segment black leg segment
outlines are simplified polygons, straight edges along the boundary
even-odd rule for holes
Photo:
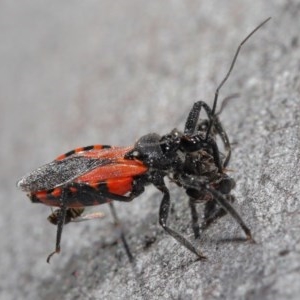
[[[65,220],[66,213],[67,209],[65,201],[65,192],[63,189],[61,199],[61,204],[59,212],[58,210],[57,223],[57,227],[56,244],[55,251],[49,254],[49,255],[47,258],[47,263],[50,263],[50,260],[53,255],[60,252],[60,245],[63,228]]]
[[[195,200],[193,198],[189,198],[189,204],[191,211],[192,222],[192,226],[194,234],[195,239],[198,239],[200,236],[200,229],[198,221],[198,213],[196,207]]]
[[[213,118],[212,117],[212,112],[210,108],[206,103],[202,101],[195,102],[189,114],[185,125],[184,132],[185,135],[191,135],[195,133],[197,126],[197,124],[199,120],[199,116],[201,111],[201,107],[203,107],[207,114],[209,119]]]
[[[237,212],[233,207],[219,191],[218,193],[218,191],[208,187],[205,188],[213,195],[215,201],[222,207],[225,212],[230,214],[236,221],[241,227],[245,233],[247,237],[247,239],[253,242],[255,242],[253,238],[250,230],[244,222],[240,216]]]
[[[159,185],[161,186],[156,186],[163,194],[163,198],[160,206],[159,215],[159,222],[165,231],[175,239],[182,245],[189,250],[195,254],[201,259],[206,259],[206,257],[199,251],[185,238],[180,234],[168,227],[167,224],[168,215],[170,207],[170,197],[169,192],[166,186],[164,185]]]

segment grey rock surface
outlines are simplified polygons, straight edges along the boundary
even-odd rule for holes
[[[0,99],[1,144],[0,235],[1,244],[0,265],[0,299],[262,299],[300,299],[300,204],[299,200],[300,118],[300,7],[298,1],[207,1],[129,1],[47,1],[27,0],[23,1],[2,1],[0,5]],[[105,212],[106,217],[100,220],[67,225],[63,234],[62,253],[53,257],[50,266],[44,261],[54,247],[56,229],[45,219],[50,213],[49,207],[31,204],[24,193],[16,189],[15,182],[26,173],[75,147],[94,144],[130,145],[140,136],[148,132],[167,133],[175,127],[182,128],[188,112],[194,101],[202,99],[211,104],[215,89],[227,70],[239,42],[257,25],[269,15],[273,19],[250,39],[242,50],[232,75],[220,93],[220,99],[239,92],[240,98],[231,100],[222,113],[221,119],[233,144],[233,152],[230,168],[237,182],[235,207],[252,230],[257,244],[244,243],[244,234],[232,218],[226,216],[207,230],[199,241],[193,241],[187,198],[182,190],[169,183],[175,208],[170,217],[170,225],[194,242],[208,257],[207,261],[196,261],[195,257],[163,232],[158,223],[158,211],[161,194],[150,186],[142,196],[128,204],[117,203],[118,212],[136,261],[133,266],[129,263],[121,243],[116,243],[118,236],[106,206],[95,208]],[[153,243],[147,247],[147,241],[152,239]]]

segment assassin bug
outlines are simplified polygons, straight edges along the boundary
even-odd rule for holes
[[[133,146],[125,147],[115,147],[104,145],[96,145],[78,148],[60,156],[53,161],[28,174],[18,181],[17,186],[26,192],[33,203],[40,203],[60,208],[49,216],[49,221],[57,225],[56,245],[55,250],[47,257],[48,263],[53,254],[60,252],[61,237],[64,224],[69,222],[81,215],[84,207],[89,206],[109,203],[113,200],[125,202],[131,201],[142,193],[146,185],[153,184],[163,195],[159,211],[159,222],[165,231],[202,260],[206,257],[198,250],[182,235],[167,226],[167,222],[170,205],[170,196],[169,191],[164,182],[164,177],[168,177],[173,182],[184,189],[189,197],[192,219],[192,224],[195,238],[199,237],[200,231],[196,206],[197,202],[205,202],[204,219],[201,228],[204,229],[217,219],[228,213],[234,218],[244,231],[248,240],[253,240],[250,230],[231,204],[235,200],[230,191],[236,186],[234,180],[227,175],[225,167],[229,164],[231,153],[230,142],[216,112],[219,91],[227,80],[233,68],[242,45],[260,28],[271,18],[268,18],[258,26],[242,41],[237,49],[227,74],[216,89],[212,109],[203,101],[196,102],[189,113],[183,132],[174,129],[168,134],[161,136],[151,133],[141,137]],[[226,153],[221,155],[216,140],[217,136],[221,139]],[[205,109],[208,119],[199,120],[201,109]]]

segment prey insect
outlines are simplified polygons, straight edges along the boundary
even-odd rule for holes
[[[143,193],[146,186],[152,184],[163,194],[159,211],[159,223],[165,231],[199,258],[204,259],[204,254],[182,235],[169,227],[167,222],[170,208],[170,193],[164,181],[165,177],[184,189],[189,198],[189,202],[192,218],[192,226],[195,238],[199,238],[201,229],[205,229],[216,220],[228,213],[233,217],[243,230],[248,240],[254,241],[250,230],[232,205],[235,197],[230,193],[235,186],[235,181],[225,173],[231,156],[231,147],[227,134],[222,125],[216,112],[219,92],[231,73],[242,46],[250,37],[271,18],[268,18],[258,26],[242,41],[237,49],[227,73],[216,89],[212,108],[202,101],[195,102],[187,118],[183,132],[175,129],[168,134],[160,136],[154,132],[141,137],[133,146],[125,147],[116,147],[104,145],[96,145],[78,148],[60,156],[51,162],[26,175],[16,185],[27,193],[33,203],[40,203],[59,208],[49,216],[49,221],[57,226],[56,244],[55,249],[47,258],[48,263],[53,254],[59,253],[63,226],[67,223],[81,216],[84,207],[108,203],[114,201],[129,202]],[[199,226],[196,205],[201,202],[205,203],[203,223]],[[221,140],[225,153],[220,153],[217,138]],[[207,118],[203,120],[199,119],[202,108],[206,112]]]

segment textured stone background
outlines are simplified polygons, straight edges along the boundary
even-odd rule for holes
[[[20,1],[0,1],[0,83],[1,161],[0,200],[1,210],[0,299],[276,299],[299,299],[300,289],[300,206],[299,198],[300,75],[300,8],[299,1],[216,1],[141,1],[137,0],[109,1],[50,1],[24,0]],[[130,265],[120,243],[115,243],[117,236],[106,207],[99,207],[108,214],[103,220],[72,224],[65,228],[61,254],[54,256],[50,266],[45,262],[46,256],[53,250],[55,239],[55,228],[45,220],[51,210],[45,206],[32,204],[15,186],[16,180],[27,172],[75,147],[97,143],[120,145],[132,144],[139,136],[149,132],[166,133],[174,127],[182,128],[188,111],[194,101],[202,99],[211,103],[215,89],[227,70],[238,43],[260,22],[270,15],[274,18],[250,40],[243,49],[231,77],[221,93],[220,99],[237,92],[242,95],[228,104],[221,118],[234,146],[231,163],[232,175],[237,181],[235,206],[251,229],[258,243],[254,245],[242,242],[244,235],[232,218],[226,217],[210,228],[196,244],[209,257],[206,262],[195,261],[195,257],[163,233],[157,222],[157,215],[161,194],[150,186],[143,195],[131,203],[117,205],[132,250],[136,258],[136,265]],[[188,203],[181,189],[171,186],[174,211],[170,217],[170,225],[192,240]],[[156,239],[150,247],[144,248],[148,238]]]

